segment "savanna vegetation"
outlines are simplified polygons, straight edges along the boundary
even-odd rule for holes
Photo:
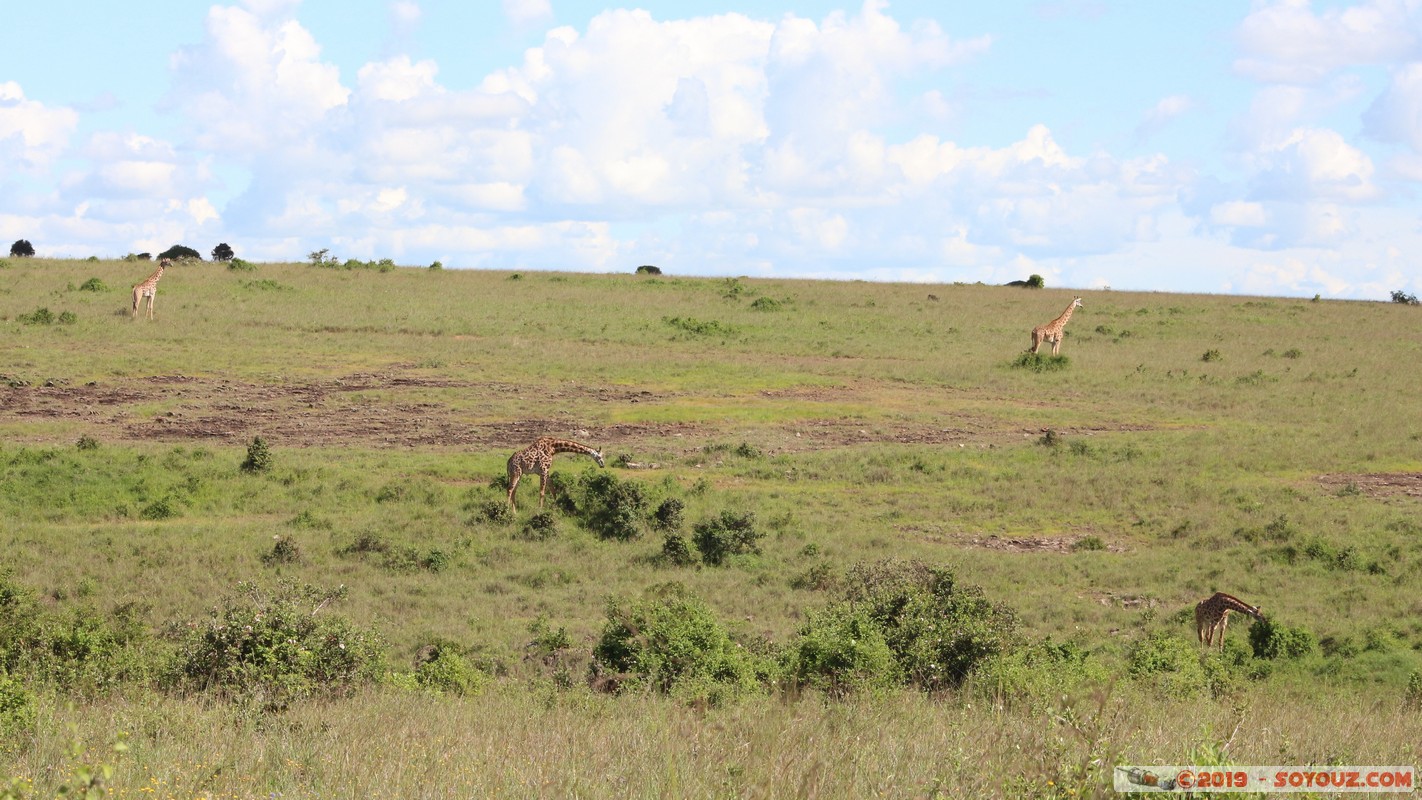
[[[322,251],[300,264],[180,261],[164,274],[156,321],[130,320],[128,291],[149,269],[133,262],[15,259],[0,274],[0,797],[490,797],[1082,797],[1111,795],[1112,768],[1124,764],[1416,764],[1422,761],[1422,345],[1410,304],[991,287],[454,270],[337,259]],[[543,509],[526,479],[516,515],[505,500],[504,460],[542,434],[600,447],[608,467],[563,454]],[[1266,622],[1236,618],[1220,651],[1195,643],[1193,604],[1219,589],[1263,606]],[[1023,357],[1032,327],[1051,319],[1080,294],[1060,356]]]

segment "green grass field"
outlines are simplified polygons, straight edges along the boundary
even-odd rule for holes
[[[0,269],[0,769],[14,796],[42,797],[98,779],[112,797],[826,797],[1109,796],[1113,764],[1422,764],[1422,315],[1403,304],[992,287],[411,269],[342,271],[303,264],[176,264],[160,282],[155,321],[130,319],[129,292],[151,263],[10,259]],[[775,662],[853,585],[856,567],[889,558],[943,566],[1016,619],[1008,648],[932,692],[905,683],[841,692],[796,685],[777,672],[744,692],[706,683],[602,692],[588,678],[614,606],[658,596],[668,583],[700,601],[741,650]],[[246,581],[270,596],[285,582],[345,590],[311,619],[338,619],[378,638],[378,669],[334,693],[319,686],[261,684],[287,700],[176,680],[173,669]],[[543,434],[601,447],[609,468],[566,454],[553,467],[566,501],[607,474],[644,503],[618,536],[568,501],[537,517],[536,480],[522,482],[516,518],[501,515],[505,459]],[[687,566],[670,561],[651,512],[667,500],[681,505],[684,538],[728,514],[752,514],[759,550]],[[1192,606],[1218,589],[1254,602],[1296,647],[1284,655],[1252,649],[1249,619],[1234,618],[1223,654],[1195,645]],[[1080,295],[1059,360],[1022,360],[1031,328],[1055,317]],[[416,657],[435,644],[468,681],[427,681]],[[241,468],[256,437],[270,448],[266,469]],[[257,681],[246,661],[225,679]]]

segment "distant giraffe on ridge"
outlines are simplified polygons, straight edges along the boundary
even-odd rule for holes
[[[165,270],[172,262],[168,259],[160,259],[157,270],[142,282],[134,286],[132,292],[132,317],[136,319],[142,299],[146,297],[148,301],[148,308],[147,315],[149,320],[153,320],[153,307],[156,296],[156,287]]]
[[[524,472],[536,472],[540,477],[540,485],[539,508],[542,509],[552,463],[555,454],[565,452],[587,455],[593,458],[600,468],[606,466],[601,452],[588,446],[574,441],[545,436],[539,438],[528,447],[512,455],[507,462],[508,487],[508,500],[512,509],[516,512],[515,491]]]
[[[1031,352],[1037,354],[1043,342],[1052,342],[1052,355],[1058,355],[1063,337],[1063,331],[1064,327],[1071,317],[1075,309],[1082,306],[1082,300],[1077,296],[1061,315],[1049,323],[1035,327],[1031,332],[1032,343]]]
[[[1215,594],[1197,604],[1195,612],[1198,640],[1207,646],[1212,646],[1217,635],[1219,640],[1218,646],[1222,648],[1228,621],[1228,614],[1232,611],[1243,613],[1260,620],[1264,619],[1258,606],[1251,606],[1231,595],[1221,592]]]

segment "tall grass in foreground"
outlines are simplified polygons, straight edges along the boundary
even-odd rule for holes
[[[50,707],[31,747],[11,756],[11,773],[43,797],[63,778],[73,740],[83,743],[85,761],[113,766],[108,796],[246,798],[333,796],[427,798],[515,796],[578,797],[1110,797],[1110,770],[1115,764],[1226,763],[1416,764],[1422,757],[1422,719],[1413,711],[1350,694],[1320,700],[1252,693],[1229,705],[1166,701],[1117,688],[1064,699],[1036,708],[997,705],[990,698],[894,694],[830,702],[814,696],[699,711],[654,695],[609,697],[531,687],[461,699],[406,692],[371,692],[344,702],[300,705],[278,719],[251,718],[220,705],[147,696],[107,700],[79,709]],[[128,751],[113,755],[108,748],[122,732]]]

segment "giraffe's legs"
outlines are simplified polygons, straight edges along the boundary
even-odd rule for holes
[[[549,479],[549,473],[546,469],[540,472],[540,485],[539,506],[540,512],[543,508],[545,495]]]
[[[517,511],[515,500],[515,494],[517,486],[521,478],[521,471],[515,470],[510,470],[508,497],[508,501],[515,514]]]
[[[150,321],[154,319],[154,304],[156,300],[156,290],[154,293],[148,296],[148,318]]]
[[[1054,356],[1058,355],[1060,348],[1062,339],[1058,338],[1053,341],[1052,354]]]

